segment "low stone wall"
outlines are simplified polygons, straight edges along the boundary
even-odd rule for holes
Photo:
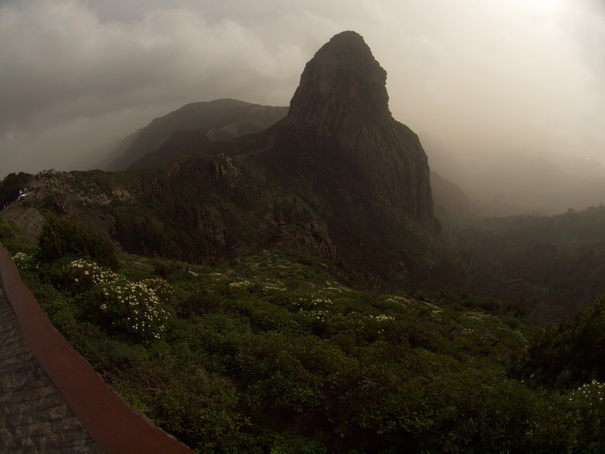
[[[0,275],[7,302],[3,311],[13,311],[14,321],[11,321],[11,313],[4,313],[0,319],[0,341],[4,345],[0,355],[0,370],[8,373],[0,376],[0,389],[11,404],[19,403],[21,410],[14,406],[15,416],[7,411],[0,416],[13,421],[7,421],[5,427],[15,446],[22,442],[24,450],[16,452],[28,452],[24,445],[33,443],[39,438],[41,446],[56,435],[56,448],[42,449],[33,452],[87,452],[164,454],[169,453],[193,453],[190,449],[153,425],[139,413],[127,405],[101,378],[83,358],[65,340],[49,321],[40,308],[35,298],[21,280],[17,268],[4,248],[0,246]],[[63,421],[63,411],[53,410],[54,403],[45,404],[44,397],[51,394],[42,384],[45,375],[76,418],[78,422]],[[26,414],[30,403],[32,415],[36,412],[38,420],[28,420]],[[70,441],[68,435],[77,426],[80,434]],[[39,435],[25,436],[23,430],[28,427]],[[25,374],[21,379],[19,374],[30,370],[33,374]],[[19,344],[19,335],[26,345]],[[1,323],[7,323],[8,329]]]

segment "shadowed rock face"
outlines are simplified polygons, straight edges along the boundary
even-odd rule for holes
[[[363,121],[379,122],[392,119],[388,107],[388,95],[386,89],[386,72],[377,62],[361,36],[354,32],[344,32],[335,36],[316,53],[313,59],[308,62],[301,77],[300,84],[291,101],[288,122],[313,131],[320,136],[331,135],[338,129],[354,126]]]
[[[295,129],[301,144],[299,151],[308,160],[330,166],[344,191],[349,191],[374,205],[404,211],[428,228],[434,224],[429,169],[427,157],[416,135],[410,129],[393,119],[389,110],[385,71],[374,58],[369,48],[358,33],[347,31],[335,36],[317,52],[313,59],[306,65],[299,85],[292,99],[289,112],[281,125]]]

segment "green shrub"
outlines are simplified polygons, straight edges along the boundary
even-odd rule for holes
[[[93,231],[80,224],[65,218],[51,216],[46,220],[39,238],[38,260],[45,263],[50,263],[67,256],[82,257],[88,257],[99,264],[116,270],[119,263],[112,244],[108,239],[99,233]]]
[[[95,308],[99,311],[102,320],[106,320],[109,326],[117,331],[142,340],[160,338],[161,334],[166,328],[166,323],[170,317],[169,311],[164,307],[155,291],[144,282],[132,282],[124,280],[118,280],[96,286],[92,293]]]
[[[24,229],[10,221],[4,219],[0,219],[0,241],[5,248],[10,252],[14,254],[20,251],[31,253],[37,249],[31,237]]]
[[[36,264],[32,256],[24,252],[17,252],[13,257],[14,262],[21,271],[34,271]]]
[[[160,337],[171,314],[166,307],[172,292],[170,285],[162,279],[150,279],[134,282],[111,270],[84,259],[76,259],[65,263],[58,261],[51,267],[53,281],[70,292],[79,303],[84,317],[117,334],[122,334],[137,340],[156,339]]]
[[[11,204],[17,199],[20,194],[20,191],[24,190],[34,176],[23,172],[11,173],[5,176],[4,179],[0,180],[0,208],[6,204]]]
[[[64,260],[55,261],[51,266],[44,267],[44,272],[47,273],[55,285],[59,285],[67,289],[74,294],[79,294],[93,290],[97,286],[114,282],[117,280],[126,278],[107,268],[98,265],[94,262],[84,258],[73,259],[67,258]]]
[[[605,384],[592,379],[591,383],[587,383],[570,392],[567,396],[570,406],[575,410],[573,415],[577,418],[578,438],[578,445],[575,452],[590,453],[602,453],[605,446],[605,401],[603,400],[605,396]]]
[[[15,229],[14,225],[5,220],[1,219],[0,220],[0,240],[3,241],[13,239],[15,236]]]

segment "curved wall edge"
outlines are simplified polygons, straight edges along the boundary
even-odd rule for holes
[[[21,279],[17,268],[6,249],[0,243],[0,274],[6,296],[16,315],[26,342],[52,381],[86,429],[104,451],[109,454],[117,454],[144,453],[148,454],[193,453],[192,450],[149,422],[144,417],[129,406],[108,386],[89,364],[63,337],[54,327],[41,309],[36,299]]]

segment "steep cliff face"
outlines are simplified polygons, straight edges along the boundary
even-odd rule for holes
[[[410,129],[393,119],[389,110],[385,71],[374,58],[369,48],[359,34],[349,31],[335,36],[317,52],[313,59],[308,62],[301,77],[300,84],[292,99],[289,112],[280,126],[297,135],[299,142],[299,152],[304,160],[328,165],[331,169],[333,178],[338,178],[343,190],[367,200],[374,205],[404,211],[426,227],[433,226],[433,209],[430,184],[430,174],[427,157],[416,135]]]

